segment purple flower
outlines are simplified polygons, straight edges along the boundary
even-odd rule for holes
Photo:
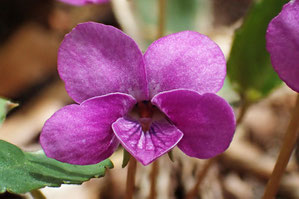
[[[267,44],[267,49],[270,53],[272,65],[279,76],[289,87],[298,92],[299,92],[299,0],[295,0],[290,2],[285,5],[279,15],[274,18],[270,23],[268,27],[266,36]]]
[[[58,0],[64,3],[70,4],[78,6],[80,6],[88,4],[92,4],[105,3],[111,1],[109,0]]]
[[[78,104],[68,105],[56,112],[45,124],[43,128],[40,141],[46,155],[59,161],[82,165],[97,163],[109,157],[116,149],[120,142],[127,151],[144,165],[149,164],[162,155],[168,152],[177,145],[184,153],[192,157],[203,158],[210,158],[217,155],[227,149],[232,139],[235,128],[235,119],[232,109],[226,101],[214,94],[222,87],[226,72],[226,64],[225,59],[219,47],[207,37],[196,32],[186,31],[166,36],[154,42],[143,55],[134,41],[115,27],[89,22],[78,25],[72,32],[67,35],[61,45],[58,55],[58,69],[60,76],[65,83],[67,92]]]

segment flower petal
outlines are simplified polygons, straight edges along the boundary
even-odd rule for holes
[[[183,132],[184,136],[177,146],[183,151],[183,152],[192,157],[203,158],[211,158],[226,150],[231,142],[235,129],[235,117],[232,109],[226,101],[212,93],[208,93],[201,95],[194,91],[186,90],[176,90],[172,91],[164,92],[157,95],[152,99],[152,103],[168,116],[171,121]]]
[[[156,121],[152,122],[148,131],[144,132],[139,122],[135,120],[133,120],[126,118],[120,118],[115,122],[113,123],[112,127],[115,134],[118,138],[125,149],[133,156],[144,165],[148,165],[156,159],[169,151],[180,141],[183,135],[181,131],[167,121],[165,120]]]
[[[143,59],[142,54],[135,42],[129,37],[114,27],[92,22],[89,22],[80,24],[69,33],[65,38],[60,47],[58,55],[58,69],[60,76],[64,81],[66,85],[66,89],[68,93],[76,102],[80,103],[85,100],[95,96],[103,95],[114,92],[120,92],[129,94],[133,96],[138,100],[144,100],[148,98],[148,92]]]
[[[222,87],[226,73],[226,62],[223,53],[216,43],[215,43],[206,36],[196,32],[190,31],[185,31],[166,36],[156,41],[149,47],[144,56],[145,60],[147,76],[149,87],[150,97],[151,97],[160,92],[169,90],[182,88],[195,90],[201,93],[212,92],[217,92]]]
[[[299,0],[294,0],[285,5],[279,15],[274,18],[270,23],[268,27],[266,37],[267,45],[267,49],[271,56],[271,61],[273,66],[275,70],[278,74],[281,79],[291,88],[299,93],[299,28]]]
[[[80,6],[93,3],[96,4],[101,3],[105,3],[110,1],[108,0],[59,0],[59,1],[70,4],[78,6]]]
[[[47,156],[63,162],[80,165],[95,164],[109,157],[116,149],[119,143],[111,128],[111,124],[119,118],[126,114],[134,105],[136,101],[133,97],[125,94],[116,93],[114,94],[92,98],[85,101],[79,105],[75,104],[66,106],[55,113],[51,118],[47,120],[42,130],[40,141],[43,148]]]

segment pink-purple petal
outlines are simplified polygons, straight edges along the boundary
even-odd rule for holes
[[[77,25],[65,38],[60,47],[58,54],[58,69],[61,79],[65,82],[67,92],[76,102],[80,103],[85,100],[95,96],[103,95],[114,92],[126,93],[135,97],[138,101],[148,99],[148,92],[142,53],[135,42],[128,36],[114,27],[92,22],[88,22]]]
[[[47,120],[42,130],[40,141],[43,149],[48,157],[64,162],[81,165],[95,164],[109,157],[116,149],[119,144],[118,140],[112,131],[111,124],[124,115],[133,107],[136,101],[133,97],[125,94],[116,93],[100,97],[96,97],[86,100],[80,105],[75,104],[66,106],[55,113],[51,118]]]
[[[96,4],[109,2],[111,0],[58,0],[64,3],[70,4],[73,5],[80,6],[88,4]]]
[[[200,93],[213,92],[217,92],[223,85],[226,73],[226,62],[223,53],[216,43],[215,43],[206,36],[196,32],[190,31],[185,31],[166,36],[152,43],[144,55],[150,95],[151,98],[158,93],[164,91],[183,88],[184,89],[192,89],[197,91]]]
[[[144,165],[148,165],[156,159],[169,151],[180,141],[183,135],[181,131],[171,124],[166,120],[161,120],[152,122],[148,131],[143,131],[141,126],[138,121],[126,118],[119,118],[112,126],[114,132],[118,138],[125,149],[140,162]]]
[[[298,92],[299,92],[299,0],[294,0],[285,5],[279,15],[274,18],[270,23],[268,27],[266,37],[267,45],[267,49],[270,53],[272,65],[279,76],[289,87]]]
[[[233,137],[235,129],[235,119],[233,111],[229,104],[224,100],[213,93],[208,93],[201,95],[194,91],[186,90],[174,90],[161,93],[157,95],[152,99],[152,103],[168,116],[171,121],[182,131],[184,135],[182,139],[178,144],[178,147],[186,154],[192,157],[201,158],[211,158],[221,153],[227,149]]]

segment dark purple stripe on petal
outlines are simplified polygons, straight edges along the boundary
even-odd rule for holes
[[[115,134],[118,138],[125,149],[133,156],[144,165],[148,165],[156,159],[169,151],[180,141],[183,135],[181,131],[171,124],[166,120],[155,121],[150,124],[148,131],[143,131],[140,122],[126,118],[120,118],[115,122],[113,123],[112,127]]]

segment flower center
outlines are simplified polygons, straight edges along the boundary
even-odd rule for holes
[[[137,104],[139,116],[141,118],[151,118],[153,117],[154,109],[153,104],[152,106],[151,102],[147,101],[141,101],[143,102],[138,102]]]
[[[148,131],[150,127],[152,122],[152,118],[154,113],[154,108],[150,101],[143,101],[142,102],[138,102],[137,104],[139,116],[139,121],[143,131],[146,132]]]
[[[134,108],[134,109],[127,115],[133,119],[138,120],[141,126],[143,131],[146,132],[150,129],[150,127],[154,120],[155,121],[156,121],[167,118],[164,114],[149,101],[141,101],[136,104]]]

